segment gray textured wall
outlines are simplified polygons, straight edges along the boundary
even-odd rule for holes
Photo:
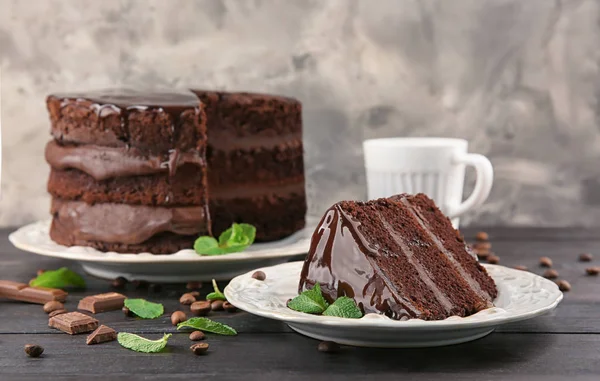
[[[48,125],[43,96],[52,91],[106,87],[116,85],[143,85],[194,86],[281,93],[300,98],[305,104],[306,159],[311,213],[320,213],[325,206],[341,198],[363,198],[365,193],[361,143],[364,138],[390,136],[452,136],[470,139],[472,151],[489,155],[496,169],[496,182],[488,203],[463,219],[463,223],[530,225],[600,225],[600,136],[596,97],[600,82],[600,3],[595,0],[455,0],[451,1],[347,0],[0,0],[0,63],[2,71],[3,198],[0,202],[0,225],[12,225],[47,217],[48,199],[45,193],[47,170],[42,149],[48,138]]]

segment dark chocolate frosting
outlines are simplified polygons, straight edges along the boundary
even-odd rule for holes
[[[72,236],[74,242],[99,241],[114,243],[136,244],[141,243],[160,233],[171,232],[182,235],[195,235],[207,231],[207,224],[204,206],[172,207],[155,207],[139,205],[104,203],[92,205],[78,201],[67,201],[53,198],[51,210],[54,217],[54,227]]]

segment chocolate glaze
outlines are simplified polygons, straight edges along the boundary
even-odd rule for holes
[[[378,247],[369,243],[357,227],[361,224],[344,212],[338,205],[334,205],[326,213],[313,234],[310,250],[303,268],[299,285],[299,292],[312,288],[318,280],[323,293],[327,300],[331,302],[341,296],[347,296],[353,298],[364,313],[383,313],[394,319],[403,320],[410,318],[417,318],[422,314],[410,301],[397,294],[389,279],[383,273],[373,259],[377,255]]]
[[[51,211],[54,217],[53,222],[54,228],[62,230],[73,238],[73,242],[100,241],[112,243],[139,244],[149,239],[154,235],[165,232],[171,232],[182,235],[196,235],[207,231],[207,224],[204,206],[176,207],[153,207],[141,205],[135,205],[104,203],[92,205],[78,201],[67,201],[54,198],[52,202]]]
[[[181,153],[177,150],[173,150],[166,155],[161,156],[155,155],[145,155],[140,150],[133,148],[106,147],[88,144],[84,145],[62,145],[54,140],[47,144],[45,152],[46,161],[54,168],[63,170],[72,168],[79,170],[91,176],[98,181],[116,177],[138,176],[168,172],[171,177],[175,175],[177,168],[185,164],[191,164],[202,166],[206,163],[197,151]]]

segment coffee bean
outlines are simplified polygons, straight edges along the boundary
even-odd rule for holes
[[[529,269],[525,266],[521,265],[518,265],[514,267],[515,269],[523,271],[527,271]]]
[[[214,311],[222,311],[224,302],[223,300],[216,300],[211,302],[211,310]]]
[[[125,316],[130,317],[134,317],[135,315],[134,313],[130,311],[128,307],[124,306],[122,309],[123,312]]]
[[[332,353],[338,352],[340,350],[340,346],[336,343],[331,341],[324,341],[320,343],[319,344],[317,349],[321,352]]]
[[[590,268],[586,268],[586,274],[589,275],[595,276],[599,274],[600,274],[600,267],[588,267]]]
[[[475,239],[478,241],[487,241],[489,240],[489,236],[488,233],[481,231],[476,234]]]
[[[484,260],[489,257],[492,253],[491,251],[487,250],[474,250],[475,253],[480,260]]]
[[[211,302],[209,301],[198,301],[193,303],[192,303],[190,307],[191,311],[194,315],[201,316],[205,316],[209,314],[211,310]]]
[[[194,290],[199,289],[202,287],[202,282],[195,281],[191,281],[186,284],[186,289],[190,290]]]
[[[200,296],[200,292],[198,291],[193,291],[188,293],[190,294],[196,298],[198,298]]]
[[[567,292],[571,290],[571,286],[569,282],[565,280],[561,280],[557,283],[559,288],[559,289],[564,292]]]
[[[190,293],[186,293],[182,295],[179,300],[182,305],[190,305],[196,301],[196,298],[192,295]]]
[[[46,303],[45,303],[43,307],[44,312],[48,313],[48,314],[54,311],[64,309],[64,304],[60,302],[56,301],[50,301]]]
[[[539,262],[540,266],[545,267],[552,267],[553,263],[551,259],[547,257],[541,257],[539,260]]]
[[[65,309],[58,309],[60,310],[56,310],[49,313],[49,318],[51,318],[58,315],[63,314],[69,312]]]
[[[582,253],[581,255],[580,253],[579,260],[582,262],[590,262],[593,258],[593,256],[591,254],[587,253]]]
[[[153,283],[151,284],[150,284],[148,288],[150,293],[160,293],[162,290],[162,286],[161,284]]]
[[[144,289],[148,288],[149,284],[147,281],[141,280],[133,280],[132,283],[135,289]]]
[[[127,286],[126,285],[128,282],[126,278],[120,276],[120,277],[115,278],[111,283],[111,287],[117,289],[123,289]]]
[[[557,271],[553,269],[548,269],[543,273],[543,277],[547,278],[548,279],[553,279],[558,278],[559,275]]]
[[[186,314],[182,311],[176,311],[172,313],[171,317],[171,321],[173,326],[178,326],[176,325],[187,320],[187,318]]]
[[[28,344],[24,346],[24,350],[26,354],[30,357],[36,358],[40,356],[41,356],[44,351],[44,348],[38,345],[32,344]]]
[[[493,247],[492,246],[490,242],[477,242],[473,244],[473,249],[476,251],[484,251],[489,250]]]
[[[252,274],[252,278],[256,279],[260,281],[264,281],[266,278],[266,274],[262,271],[257,271]]]
[[[199,341],[205,339],[205,334],[201,331],[192,331],[194,332],[190,333],[189,338],[191,341]]]
[[[490,264],[498,264],[500,262],[500,258],[498,256],[494,255],[489,255],[487,258],[487,262]]]
[[[43,273],[47,271],[44,269],[38,269],[36,273],[37,276],[39,276],[43,274]]]
[[[236,307],[230,303],[226,301],[223,304],[223,309],[228,312],[232,313],[237,312],[237,307]]]
[[[204,342],[202,343],[196,343],[191,346],[190,345],[190,350],[196,355],[202,355],[206,353],[209,347],[209,344]]]

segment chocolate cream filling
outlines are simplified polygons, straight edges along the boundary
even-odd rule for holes
[[[123,177],[156,174],[167,171],[173,177],[177,168],[185,164],[194,164],[200,166],[204,166],[204,160],[197,151],[187,152],[181,152],[173,150],[163,157],[155,155],[144,155],[139,150],[132,148],[121,148],[90,145],[62,145],[53,140],[46,145],[45,155],[47,162],[54,168],[62,170],[67,169],[77,169],[91,176],[98,181],[116,177]]]
[[[170,232],[181,235],[196,235],[207,231],[205,210],[204,206],[176,207],[153,207],[149,206],[106,203],[92,205],[79,201],[67,201],[56,198],[52,200],[51,211],[54,217],[53,223],[56,228],[70,235],[75,243],[87,241],[99,241],[113,243],[138,244],[146,241],[156,234]]]

